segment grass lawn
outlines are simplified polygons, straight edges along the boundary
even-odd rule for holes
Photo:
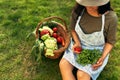
[[[75,2],[75,0],[0,0],[0,80],[61,80],[61,76],[59,70],[58,64],[60,59],[53,60],[45,58],[45,57],[42,58],[43,60],[42,64],[39,65],[35,65],[30,56],[31,49],[34,42],[34,38],[29,39],[31,40],[26,41],[26,38],[29,33],[34,30],[39,22],[43,19],[47,17],[54,16],[58,16],[62,18],[66,21],[67,25],[69,25],[69,21],[71,10]],[[120,19],[119,20],[118,24],[119,24],[118,28],[117,37],[117,41],[115,46],[111,53],[108,64],[105,68],[104,70],[99,77],[98,80],[120,80],[120,54],[119,56],[120,50],[120,24]],[[120,4],[119,0],[111,0],[112,4],[112,5],[118,16],[120,18],[120,9],[119,4],[120,6]]]

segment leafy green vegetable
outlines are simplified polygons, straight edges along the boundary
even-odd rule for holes
[[[40,38],[44,41],[49,38],[50,38],[50,35],[48,34],[46,34],[44,35]]]
[[[87,49],[83,49],[81,53],[77,55],[77,59],[76,60],[78,63],[84,65],[97,63],[95,62],[100,58],[101,54],[101,51],[97,49],[91,50]]]
[[[35,42],[34,46],[32,48],[32,52],[31,53],[32,57],[35,62],[41,62],[41,56],[44,52],[45,45],[42,40],[37,39]]]
[[[52,29],[58,25],[57,23],[50,21],[51,22],[46,22],[42,24],[42,28],[44,26],[48,26]]]

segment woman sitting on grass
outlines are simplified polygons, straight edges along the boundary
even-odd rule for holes
[[[71,42],[68,48],[65,52],[62,59],[61,58],[60,64],[59,64],[62,77],[63,80],[75,80],[75,78],[72,72],[74,68],[74,67],[78,69],[77,72],[77,80],[88,80],[93,79],[91,80],[96,80],[101,72],[102,72],[108,61],[110,51],[111,51],[115,43],[116,39],[117,16],[113,10],[110,5],[110,1],[108,0],[76,0],[77,3],[76,4],[72,12],[71,23],[70,27],[71,29],[71,36],[72,34]],[[77,47],[84,49],[88,49],[91,50],[98,49],[100,50],[102,54],[101,56],[95,64],[92,64],[82,65],[76,61],[79,52],[74,50]]]

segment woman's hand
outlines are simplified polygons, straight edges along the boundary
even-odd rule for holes
[[[113,45],[109,44],[110,43],[105,43],[105,44],[101,58],[99,58],[99,59],[96,64],[95,64],[91,67],[93,67],[93,70],[95,70],[99,68],[103,63],[104,60],[109,53],[112,49]]]
[[[97,70],[100,66],[102,66],[104,60],[105,59],[101,57],[101,58],[98,59],[97,63],[92,65],[93,70]]]
[[[81,46],[78,44],[74,44],[72,48],[73,52],[77,54],[79,54],[82,50]]]
[[[75,30],[72,30],[71,32],[73,40],[74,40],[74,44],[72,48],[73,52],[77,54],[79,54],[80,53],[82,49],[81,46],[80,41],[77,34]]]

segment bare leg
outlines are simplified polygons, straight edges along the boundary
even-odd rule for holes
[[[63,80],[75,80],[75,78],[72,72],[73,68],[74,68],[72,64],[69,63],[66,59],[62,58],[59,64],[60,69],[62,77]]]
[[[77,80],[90,80],[90,78],[91,80],[90,75],[83,71],[79,70],[77,72]]]

